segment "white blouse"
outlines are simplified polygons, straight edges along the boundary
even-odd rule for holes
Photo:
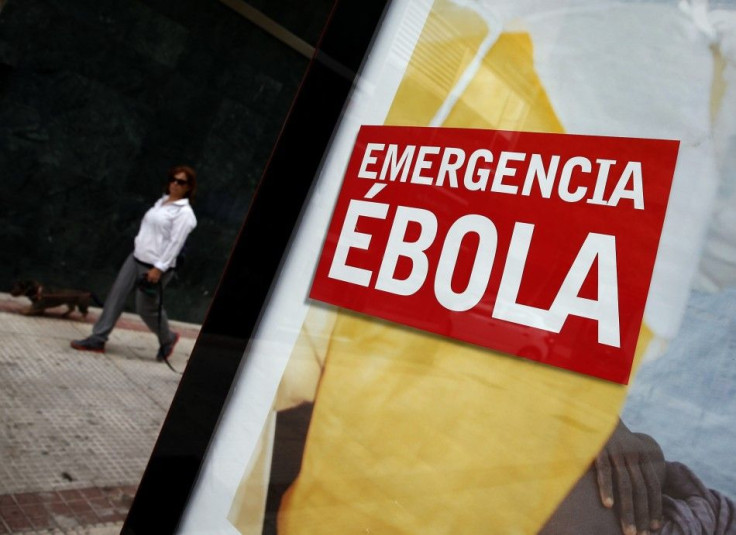
[[[134,256],[139,261],[150,264],[164,272],[176,266],[176,259],[188,235],[196,226],[197,222],[193,211],[187,198],[167,203],[168,195],[164,195],[144,215],[138,234],[135,239]]]

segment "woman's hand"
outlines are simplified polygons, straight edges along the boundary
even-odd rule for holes
[[[157,268],[153,267],[147,273],[147,280],[150,282],[155,284],[158,283],[161,277],[162,273],[162,271]]]
[[[610,508],[616,506],[624,535],[643,535],[659,529],[662,524],[662,502],[661,493],[665,471],[663,452],[655,440],[647,435],[631,432],[620,420],[617,428],[595,460],[600,498],[605,507]]]

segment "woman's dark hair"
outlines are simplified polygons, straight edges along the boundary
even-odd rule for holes
[[[191,167],[184,165],[179,165],[171,168],[168,172],[168,179],[165,189],[166,194],[170,194],[170,183],[174,176],[180,173],[184,173],[187,178],[189,188],[185,196],[191,200],[195,197],[196,189],[197,185],[196,180],[196,171]]]

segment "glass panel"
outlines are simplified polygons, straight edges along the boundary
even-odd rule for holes
[[[675,533],[703,525],[707,534],[734,531],[733,393],[732,361],[736,244],[734,213],[734,13],[732,5],[700,2],[482,1],[392,1],[335,131],[215,433],[180,532],[299,533],[620,533],[629,526]]]

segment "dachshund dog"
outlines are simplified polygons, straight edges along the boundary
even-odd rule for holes
[[[69,289],[61,289],[43,286],[40,282],[33,280],[22,280],[14,282],[10,294],[15,297],[23,295],[29,298],[31,302],[31,307],[22,313],[29,315],[42,315],[46,309],[66,305],[68,310],[61,316],[66,317],[77,308],[82,315],[86,317],[90,303],[101,306],[101,301],[91,292]]]

